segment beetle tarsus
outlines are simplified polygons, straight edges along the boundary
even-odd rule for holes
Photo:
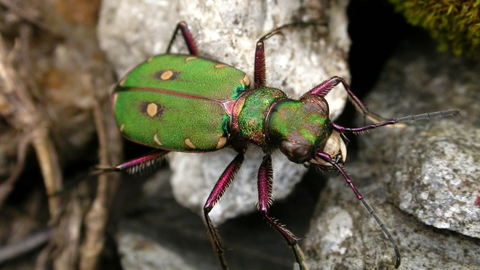
[[[292,250],[297,263],[299,266],[300,270],[309,270],[309,267],[304,263],[305,261],[304,255],[301,249],[298,244],[296,244],[292,246]]]

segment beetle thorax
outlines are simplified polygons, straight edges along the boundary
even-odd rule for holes
[[[266,140],[267,120],[272,108],[278,101],[287,98],[284,92],[278,89],[265,87],[248,91],[240,96],[235,103],[232,115],[231,131],[233,135],[243,140],[249,141],[265,149],[269,147],[268,143]]]

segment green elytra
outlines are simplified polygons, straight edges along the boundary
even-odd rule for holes
[[[198,152],[215,151],[228,146],[236,150],[237,154],[215,184],[203,208],[204,216],[213,247],[223,268],[228,269],[219,235],[208,214],[230,185],[243,162],[248,142],[261,147],[265,154],[258,172],[258,209],[269,224],[280,233],[291,248],[296,261],[302,270],[308,269],[296,236],[267,213],[272,201],[273,170],[271,160],[271,153],[278,148],[291,161],[297,163],[310,163],[322,170],[334,170],[340,173],[358,198],[377,222],[393,246],[395,253],[395,268],[400,266],[400,254],[394,239],[359,192],[341,165],[346,159],[346,147],[342,137],[346,132],[359,132],[397,123],[456,115],[458,111],[452,110],[409,116],[396,119],[384,120],[369,111],[365,105],[356,97],[342,78],[333,77],[312,88],[298,100],[288,98],[283,91],[266,86],[264,41],[288,27],[295,26],[318,25],[314,23],[294,23],[281,26],[257,40],[255,56],[254,87],[249,89],[250,80],[244,72],[225,64],[199,57],[195,43],[186,23],[180,21],[175,30],[166,54],[152,57],[132,70],[115,86],[112,98],[113,112],[122,135],[132,141],[158,149],[153,153],[112,167],[104,168],[98,172],[119,171],[136,172],[162,158],[171,151]],[[342,84],[358,111],[376,123],[356,128],[346,128],[330,121],[328,103],[324,98],[337,84]],[[170,54],[170,49],[178,31],[181,31],[190,55]]]

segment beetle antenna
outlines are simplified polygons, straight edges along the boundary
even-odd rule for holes
[[[352,128],[344,127],[337,124],[333,123],[332,124],[333,129],[341,133],[350,132],[354,133],[358,133],[372,129],[384,126],[413,121],[420,120],[427,120],[435,118],[441,118],[446,117],[455,116],[459,114],[459,110],[446,110],[444,111],[440,111],[429,113],[414,115],[407,116],[395,119],[395,118],[381,122],[368,125],[362,127]]]
[[[444,111],[439,111],[430,113],[426,113],[414,115],[407,116],[399,118],[396,119],[396,123],[400,123],[413,121],[422,120],[427,120],[435,118],[442,118],[451,116],[455,116],[459,114],[459,110],[446,110]]]

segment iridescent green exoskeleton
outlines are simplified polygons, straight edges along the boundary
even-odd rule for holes
[[[400,254],[393,238],[355,187],[341,165],[346,159],[347,153],[342,133],[359,132],[387,125],[414,120],[448,116],[458,114],[455,110],[438,112],[394,119],[384,121],[370,112],[351,91],[348,85],[342,78],[332,77],[308,91],[299,99],[291,99],[281,90],[266,86],[264,41],[286,28],[292,26],[312,25],[314,23],[295,23],[282,26],[260,38],[256,44],[254,80],[254,86],[250,88],[250,79],[245,73],[231,66],[200,57],[194,41],[186,23],[180,22],[175,30],[166,54],[152,57],[131,70],[115,87],[112,98],[113,113],[119,128],[124,137],[137,143],[159,149],[154,153],[101,171],[137,171],[141,166],[148,165],[161,158],[170,151],[195,152],[216,151],[225,147],[232,147],[238,154],[225,170],[213,188],[204,206],[204,215],[213,246],[224,269],[228,268],[220,239],[209,216],[211,210],[231,183],[242,164],[248,142],[263,149],[264,157],[258,172],[258,208],[269,224],[278,231],[292,249],[296,261],[301,269],[307,269],[297,237],[267,213],[272,201],[272,186],[273,176],[271,154],[278,149],[292,162],[313,164],[321,169],[338,171],[380,226],[394,247],[396,254],[396,267],[400,266]],[[329,106],[324,98],[337,84],[342,84],[352,102],[361,113],[373,120],[374,124],[356,128],[347,128],[333,123],[329,118]],[[170,49],[178,31],[182,34],[189,51],[189,55],[170,54]]]

